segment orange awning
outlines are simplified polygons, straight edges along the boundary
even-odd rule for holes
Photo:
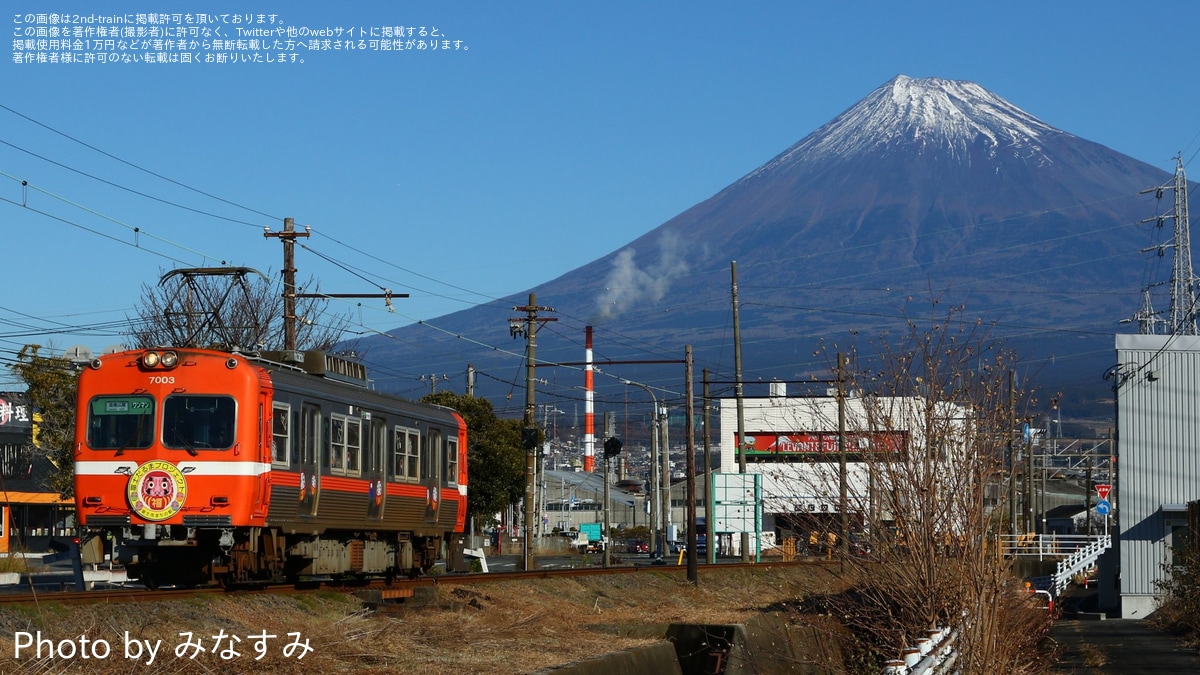
[[[74,505],[73,499],[63,499],[56,493],[32,492],[0,491],[0,503],[9,504],[45,504]]]

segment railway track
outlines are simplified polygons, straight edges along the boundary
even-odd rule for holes
[[[362,591],[383,591],[385,597],[408,597],[418,588],[499,583],[535,579],[562,578],[645,573],[669,573],[686,574],[686,565],[623,565],[619,566],[542,569],[511,572],[431,575],[414,579],[376,580],[315,580],[289,584],[270,584],[224,588],[214,586],[170,589],[121,588],[86,591],[50,591],[31,589],[27,591],[0,594],[0,606],[25,605],[44,603],[71,605],[102,603],[135,603],[185,599],[204,595],[223,594],[293,594],[324,590],[340,590],[348,593]],[[788,562],[740,563],[700,564],[701,569],[716,567],[727,569],[811,565],[827,566],[840,564],[835,560],[806,560]]]

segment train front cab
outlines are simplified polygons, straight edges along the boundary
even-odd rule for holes
[[[269,505],[268,475],[270,463],[263,438],[265,396],[258,373],[243,359],[226,354],[184,349],[175,350],[141,350],[107,355],[94,360],[80,375],[76,427],[76,504],[86,552],[109,551],[114,562],[127,564],[131,576],[158,583],[195,584],[209,582],[214,569],[198,562],[198,551],[227,550],[234,545],[234,529],[263,525]],[[95,536],[104,537],[100,547],[88,540]]]

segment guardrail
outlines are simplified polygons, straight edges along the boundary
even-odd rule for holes
[[[919,638],[914,646],[905,648],[902,653],[902,658],[886,662],[883,671],[883,675],[942,675],[954,672],[954,664],[957,659],[957,652],[953,646],[958,633],[947,627],[928,630],[926,638]]]

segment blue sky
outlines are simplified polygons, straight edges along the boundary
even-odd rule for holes
[[[284,216],[314,230],[295,259],[302,280],[314,275],[328,293],[409,292],[389,313],[381,301],[348,301],[342,306],[364,330],[386,330],[521,292],[613,251],[756,168],[899,73],[975,81],[1050,124],[1170,171],[1177,152],[1190,161],[1200,145],[1200,98],[1191,75],[1200,8],[1187,2],[1167,12],[1136,11],[1119,2],[900,3],[712,2],[266,2],[88,2],[89,16],[173,13],[213,16],[225,39],[237,38],[222,14],[277,15],[275,24],[242,27],[377,30],[399,26],[436,30],[453,45],[449,50],[288,52],[285,63],[18,63],[40,27],[25,18],[81,4],[5,0],[10,28],[0,72],[0,245],[7,291],[0,300],[0,367],[26,343],[98,349],[123,342],[122,323],[134,314],[142,290],[171,268],[238,264],[278,276],[283,250],[262,229],[280,230]],[[16,384],[3,368],[0,390]]]

